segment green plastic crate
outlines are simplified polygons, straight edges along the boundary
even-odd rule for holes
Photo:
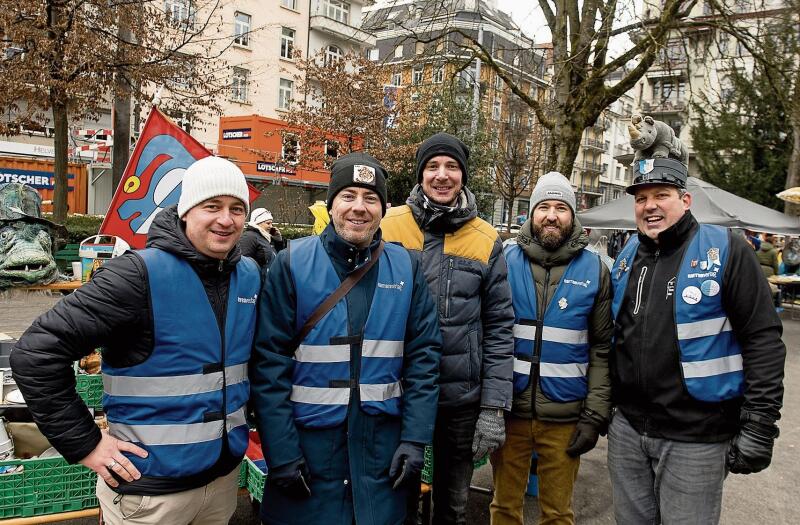
[[[262,498],[266,476],[249,458],[245,457],[245,462],[247,470],[247,489],[252,498],[260,502]]]
[[[421,481],[427,484],[431,484],[433,480],[433,471],[434,463],[432,447],[430,446],[426,446],[424,452],[424,463],[421,475]],[[488,462],[488,456],[487,456],[473,464],[473,468],[476,469],[480,468]]]
[[[240,467],[238,483],[238,488],[242,488],[247,486],[248,468],[246,461],[242,461]]]
[[[78,374],[76,377],[76,389],[81,398],[82,398],[89,408],[98,409],[102,409],[103,383],[102,374]]]
[[[70,465],[61,457],[54,458],[0,461],[0,466],[15,465],[24,465],[24,471],[0,475],[0,518],[27,517],[70,511],[74,511],[99,506],[95,494],[97,476],[93,471],[79,464]]]

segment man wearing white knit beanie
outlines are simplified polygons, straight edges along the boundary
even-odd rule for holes
[[[247,369],[254,333],[261,272],[253,259],[241,256],[237,243],[249,209],[248,188],[242,171],[232,163],[218,157],[207,157],[192,164],[184,174],[180,202],[159,212],[149,230],[147,249],[128,252],[107,262],[86,284],[37,319],[15,348],[12,369],[39,428],[70,463],[79,462],[98,473],[97,495],[105,524],[172,524],[227,525],[236,508],[239,467],[249,440],[244,408],[250,396]],[[108,419],[108,431],[100,431],[76,394],[74,382],[58,379],[72,377],[71,363],[97,346],[103,346],[104,411]]]

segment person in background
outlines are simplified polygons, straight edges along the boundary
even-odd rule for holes
[[[270,230],[278,230],[272,226],[273,215],[264,208],[256,208],[251,212],[250,221],[246,224],[244,232],[240,240],[239,245],[243,256],[251,257],[258,263],[261,268],[268,267],[275,256],[276,252],[272,244],[272,237]]]
[[[779,268],[778,252],[774,245],[774,235],[769,233],[765,233],[756,254],[763,273],[765,277],[769,277],[778,274]]]
[[[249,192],[242,170],[226,159],[210,156],[194,162],[184,173],[179,202],[157,214],[148,233],[147,249],[127,252],[104,263],[89,281],[39,317],[23,335],[11,355],[12,373],[40,430],[69,463],[82,463],[98,474],[97,494],[104,522],[109,525],[226,525],[236,510],[239,469],[249,439],[244,409],[250,393],[247,370],[255,328],[257,299],[260,288],[260,272],[253,259],[241,257],[238,245],[249,207]],[[102,346],[103,404],[109,429],[101,431],[75,390],[73,362]]]

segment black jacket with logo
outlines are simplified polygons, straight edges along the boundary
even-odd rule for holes
[[[723,305],[742,350],[745,378],[744,397],[717,403],[700,401],[690,396],[683,383],[674,313],[675,301],[681,301],[681,290],[676,289],[677,276],[684,253],[699,224],[688,211],[677,223],[659,235],[658,243],[639,233],[640,246],[632,263],[625,295],[615,323],[615,348],[611,355],[612,399],[615,404],[640,434],[686,442],[718,442],[731,438],[739,429],[740,414],[752,413],[777,421],[784,393],[782,385],[785,347],[781,340],[782,326],[773,306],[769,288],[752,249],[740,235],[729,234],[730,250],[721,284]]]

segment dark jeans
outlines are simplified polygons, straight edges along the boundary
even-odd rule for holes
[[[462,407],[439,408],[435,427],[433,449],[434,462],[433,477],[433,525],[465,525],[467,499],[473,471],[473,460],[472,443],[480,406],[476,404]],[[409,494],[408,516],[406,524],[417,524],[419,493]]]

